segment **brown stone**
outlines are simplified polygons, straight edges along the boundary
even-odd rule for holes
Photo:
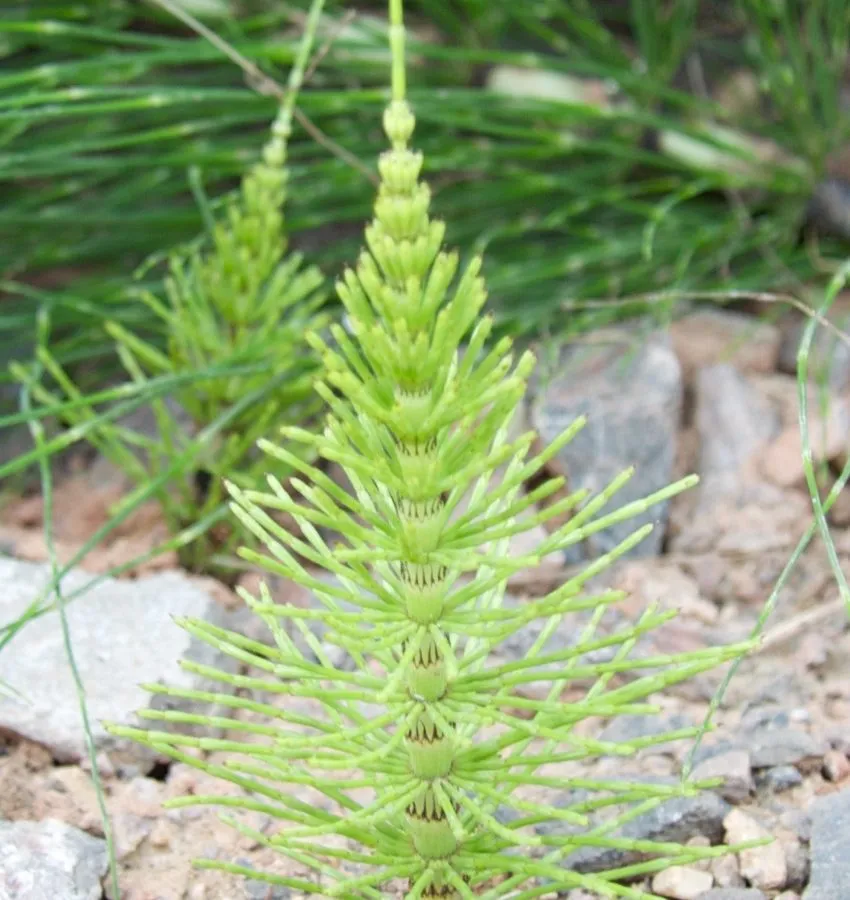
[[[725,310],[705,309],[688,314],[672,324],[670,330],[673,346],[682,366],[685,379],[690,380],[699,368],[723,362],[729,362],[741,371],[767,373],[775,370],[779,354],[781,336],[777,326],[750,316]]]

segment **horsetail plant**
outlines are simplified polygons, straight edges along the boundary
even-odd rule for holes
[[[64,413],[66,424],[80,427],[92,443],[142,488],[156,481],[161,487],[155,492],[172,535],[187,533],[194,538],[181,545],[182,563],[192,569],[210,571],[210,553],[236,547],[251,535],[212,527],[227,516],[225,477],[242,485],[256,484],[270,464],[256,450],[257,439],[286,422],[306,422],[320,411],[321,404],[312,387],[318,360],[303,338],[306,331],[324,328],[322,277],[316,266],[304,266],[301,254],[289,252],[283,210],[287,189],[287,149],[295,106],[324,2],[314,0],[286,92],[260,160],[245,174],[238,192],[228,201],[218,222],[205,207],[212,245],[179,250],[170,256],[164,301],[149,291],[138,291],[138,297],[153,313],[166,344],[165,350],[116,321],[106,325],[122,364],[140,396],[149,387],[155,430],[152,436],[123,425],[100,421],[99,410],[83,402]],[[39,348],[39,360],[69,401],[85,401],[85,396],[46,347]],[[15,372],[46,405],[63,402],[54,392],[35,381],[30,372],[19,365]],[[153,389],[159,379],[177,384],[169,403]],[[280,463],[275,472],[282,477],[290,470]]]
[[[381,182],[363,254],[337,285],[351,327],[332,326],[333,344],[312,337],[325,362],[319,393],[331,410],[321,435],[289,426],[283,434],[343,468],[351,487],[344,487],[289,448],[262,442],[267,455],[299,470],[288,490],[270,476],[268,492],[231,487],[235,514],[268,548],[268,554],[245,549],[245,558],[314,592],[318,608],[277,604],[267,588],[241,595],[270,629],[267,643],[188,619],[181,626],[244,666],[241,675],[187,662],[185,667],[224,687],[204,692],[149,685],[171,709],[144,710],[142,717],[163,723],[160,729],[111,728],[237,787],[240,794],[181,797],[172,805],[217,804],[242,815],[227,820],[263,847],[279,853],[280,868],[266,872],[216,859],[197,863],[327,898],[529,897],[580,886],[602,897],[652,898],[632,881],[667,867],[727,851],[623,837],[623,826],[672,797],[694,794],[701,785],[648,783],[629,777],[580,777],[581,766],[607,754],[626,757],[647,746],[692,734],[688,729],[620,743],[590,736],[592,720],[646,713],[650,695],[732,658],[749,645],[630,659],[637,640],[670,617],[653,606],[636,623],[605,629],[606,611],[624,595],[612,590],[586,594],[586,584],[648,533],[649,525],[546,595],[520,604],[506,597],[506,580],[523,568],[690,486],[691,477],[607,515],[600,512],[629,476],[627,472],[594,498],[576,492],[536,512],[536,503],[559,490],[564,479],[553,477],[526,494],[523,486],[584,424],[579,420],[548,448],[532,457],[533,434],[509,435],[534,362],[529,352],[514,360],[509,339],[491,342],[480,259],[474,259],[456,281],[459,257],[443,250],[444,224],[429,218],[429,188],[419,180],[423,157],[409,147],[415,118],[406,101],[401,0],[391,0],[392,97],[382,123],[392,147],[379,160]],[[530,556],[507,553],[510,538],[568,510],[572,515]],[[575,865],[586,850],[627,851],[630,862],[612,867]],[[535,629],[527,654],[512,659],[504,644],[526,626]],[[231,713],[214,716],[184,711],[185,701],[209,702]],[[300,535],[280,527],[270,512],[287,512],[300,526]],[[568,641],[557,628],[567,617],[582,622]],[[224,737],[198,736],[197,725],[225,730]]]

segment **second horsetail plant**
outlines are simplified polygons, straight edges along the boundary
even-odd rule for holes
[[[238,794],[182,797],[174,805],[206,804],[227,807],[232,825],[281,857],[268,872],[215,859],[198,863],[310,894],[346,898],[529,898],[580,886],[600,897],[652,898],[635,882],[653,871],[728,851],[628,838],[623,826],[673,797],[695,794],[700,785],[651,783],[628,777],[579,777],[580,764],[607,754],[627,757],[643,747],[692,734],[688,729],[622,742],[592,737],[591,721],[650,712],[649,696],[746,651],[747,645],[630,659],[638,639],[670,617],[653,606],[635,623],[604,629],[605,612],[624,595],[617,591],[585,592],[588,581],[648,534],[649,525],[545,596],[518,604],[504,594],[510,575],[690,486],[691,478],[606,515],[601,510],[630,476],[627,472],[597,496],[576,492],[537,512],[536,505],[563,486],[557,477],[526,493],[523,486],[583,427],[580,420],[543,452],[532,456],[533,433],[512,438],[510,426],[521,404],[534,361],[528,352],[514,360],[509,339],[490,343],[491,318],[480,315],[486,294],[477,258],[458,277],[459,257],[443,249],[445,226],[429,217],[430,189],[419,180],[423,159],[410,145],[415,119],[405,98],[401,0],[391,0],[392,98],[383,118],[390,149],[379,157],[380,185],[363,255],[337,286],[350,326],[332,328],[333,346],[313,337],[324,358],[324,379],[317,391],[331,409],[321,435],[287,427],[284,436],[342,467],[351,488],[345,488],[289,448],[262,442],[270,458],[300,470],[287,489],[271,476],[267,492],[231,487],[236,515],[268,548],[268,555],[246,549],[245,558],[312,591],[318,603],[312,609],[276,603],[267,589],[243,597],[269,628],[267,643],[196,621],[181,622],[193,634],[244,666],[243,675],[186,662],[188,668],[223,686],[220,691],[194,692],[152,685],[167,705],[200,700],[231,711],[216,717],[177,709],[143,711],[161,729],[112,729],[230,783]],[[511,538],[567,511],[572,518],[549,534],[535,554],[517,558],[506,551]],[[627,852],[628,862],[609,869],[575,862],[590,849]],[[535,630],[520,659],[499,648],[526,626]],[[298,523],[300,535],[281,527],[270,512],[286,513]],[[557,629],[566,616],[582,623],[566,641]],[[223,738],[198,736],[198,725],[225,730]]]
[[[324,328],[322,276],[315,266],[304,266],[300,254],[288,252],[283,210],[287,189],[287,144],[291,132],[295,101],[303,79],[324,0],[313,0],[310,16],[290,75],[288,88],[259,161],[251,167],[217,223],[210,220],[211,246],[177,251],[170,257],[164,300],[145,290],[138,296],[154,313],[165,344],[164,350],[115,321],[106,325],[119,357],[140,395],[148,387],[156,426],[153,437],[109,422],[97,425],[99,410],[83,402],[67,413],[67,424],[83,429],[92,443],[143,489],[152,483],[160,484],[155,494],[172,535],[186,535],[192,540],[180,541],[181,560],[189,569],[209,571],[212,552],[236,548],[248,535],[212,525],[227,517],[225,477],[242,485],[256,484],[270,466],[256,450],[257,439],[285,423],[304,422],[318,413],[322,405],[312,388],[318,361],[304,339],[305,332]],[[85,396],[44,346],[38,360],[71,401],[85,401]],[[33,394],[48,403],[60,401],[20,366],[15,373],[30,384]],[[154,391],[157,381],[176,383],[170,404]],[[275,471],[282,477],[293,470],[279,463]]]

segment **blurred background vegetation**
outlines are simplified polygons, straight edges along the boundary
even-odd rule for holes
[[[418,139],[434,182],[436,211],[450,222],[450,240],[467,249],[487,248],[487,280],[504,328],[518,334],[585,328],[605,312],[566,313],[586,302],[663,290],[724,289],[795,290],[819,275],[843,249],[824,233],[814,248],[802,231],[817,186],[842,169],[841,151],[848,125],[844,88],[848,19],[844,0],[525,0],[411,0],[412,93],[421,125]],[[50,309],[56,353],[64,363],[85,360],[88,375],[101,384],[115,358],[102,319],[154,332],[158,323],[127,291],[139,263],[201,234],[201,189],[214,211],[258,152],[277,103],[218,49],[153,2],[34,0],[7,6],[0,27],[0,265],[3,277],[0,338],[4,358],[25,353],[39,306]],[[322,145],[300,127],[292,140],[288,221],[295,240],[331,276],[356,252],[359,226],[370,211],[369,170],[380,142],[380,111],[386,96],[386,43],[380,3],[329,2],[318,39],[327,49],[300,99],[301,110],[328,140]],[[308,3],[271,0],[175,0],[276,81],[284,84]],[[821,186],[820,216],[847,230],[850,215],[835,215],[843,185]],[[142,276],[150,282],[161,275],[154,266]]]
[[[846,254],[850,230],[850,157],[843,152],[850,120],[845,82],[850,15],[843,0],[409,0],[410,85],[436,213],[449,223],[448,240],[468,252],[486,250],[485,272],[500,330],[543,344],[628,315],[673,316],[682,299],[713,291],[780,292],[802,299],[821,291]],[[168,380],[126,388],[118,331],[155,348],[167,346],[167,320],[138,298],[145,293],[162,297],[167,258],[179,248],[200,246],[263,146],[304,26],[310,0],[173,0],[158,2],[32,0],[6,6],[0,30],[0,426],[58,420],[67,433],[11,459],[0,456],[0,477],[26,471],[37,459],[83,438],[103,440],[102,424],[174,390]],[[292,244],[332,280],[355,257],[373,193],[374,159],[383,142],[379,119],[387,97],[388,56],[383,3],[328,1],[317,34],[318,53],[298,101],[299,117],[290,145],[286,220]],[[222,412],[184,447],[187,470],[196,474],[231,413]],[[231,57],[174,12],[197,17],[231,49]],[[218,360],[217,377],[226,377],[246,359]],[[200,369],[181,373],[180,387],[212,376]],[[73,416],[58,406],[77,391]],[[56,395],[57,372],[73,386]],[[232,59],[233,50],[253,69],[248,73]],[[29,385],[23,411],[18,381]]]

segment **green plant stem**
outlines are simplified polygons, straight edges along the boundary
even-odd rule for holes
[[[39,461],[42,494],[44,506],[43,519],[43,528],[62,635],[63,647],[77,697],[91,772],[92,782],[101,819],[108,856],[112,895],[117,900],[121,900],[117,861],[112,824],[108,812],[97,756],[97,750],[92,732],[85,689],[76,660],[67,612],[61,584],[53,534],[53,481],[48,455],[42,454]],[[44,440],[44,431],[40,421],[31,420],[30,428],[36,448],[40,450]],[[28,413],[30,404],[29,390],[22,386],[21,393],[22,413]]]

